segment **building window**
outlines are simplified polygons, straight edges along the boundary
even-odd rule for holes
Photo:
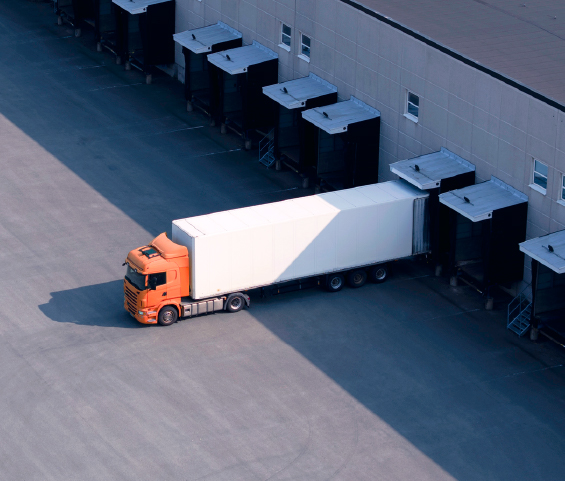
[[[307,36],[301,33],[300,37],[301,39],[300,48],[300,52],[299,57],[309,62],[310,60],[310,53],[311,41],[310,37]]]
[[[291,42],[291,27],[288,26],[283,23],[281,25],[281,33],[280,46],[288,50],[290,50]]]
[[[533,184],[539,188],[535,190],[541,190],[545,194],[547,188],[548,174],[548,166],[536,159],[534,159]]]
[[[561,184],[560,195],[560,199],[561,201],[565,201],[565,176],[563,173],[561,176]]]
[[[419,98],[420,97],[409,91],[407,91],[406,104],[406,108],[405,115],[412,120],[417,122],[419,114]]]

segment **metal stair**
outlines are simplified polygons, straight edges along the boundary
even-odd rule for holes
[[[508,307],[507,324],[507,328],[519,335],[520,337],[526,333],[530,327],[531,312],[532,304],[528,297],[523,293],[531,286],[527,286],[522,292],[509,303]]]
[[[259,162],[266,166],[266,167],[270,167],[275,162],[274,151],[274,129],[272,129],[264,138],[260,140],[259,145]]]

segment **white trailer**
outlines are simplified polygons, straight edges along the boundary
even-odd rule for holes
[[[172,241],[187,248],[190,266],[190,298],[195,301],[206,300],[212,310],[225,305],[224,301],[236,296],[249,303],[249,296],[241,295],[243,291],[271,286],[273,293],[324,283],[331,292],[340,290],[346,278],[351,287],[360,287],[367,279],[381,283],[388,276],[385,262],[429,252],[427,194],[402,180],[398,180],[267,204],[176,220],[172,224]],[[194,315],[195,303],[185,309],[184,315]]]

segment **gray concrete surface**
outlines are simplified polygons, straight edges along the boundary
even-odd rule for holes
[[[125,72],[107,53],[97,53],[90,32],[76,40],[70,27],[58,27],[49,4],[10,0],[0,3],[0,413],[0,480],[436,480],[440,479],[555,480],[564,478],[564,353],[549,343],[534,344],[506,331],[502,302],[491,312],[484,312],[481,299],[467,287],[452,288],[423,264],[399,261],[389,282],[331,295],[317,289],[261,300],[254,296],[251,309],[232,315],[215,315],[183,321],[168,328],[140,326],[122,310],[121,264],[128,251],[170,227],[170,219],[308,194],[293,173],[269,171],[257,164],[255,154],[242,152],[239,138],[219,135],[198,112],[186,113],[180,84],[163,75],[147,86],[138,71]]]

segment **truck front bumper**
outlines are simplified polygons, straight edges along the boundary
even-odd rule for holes
[[[139,310],[135,313],[130,310],[126,300],[124,303],[124,307],[134,319],[143,324],[153,324],[157,323],[157,312],[150,310]]]

